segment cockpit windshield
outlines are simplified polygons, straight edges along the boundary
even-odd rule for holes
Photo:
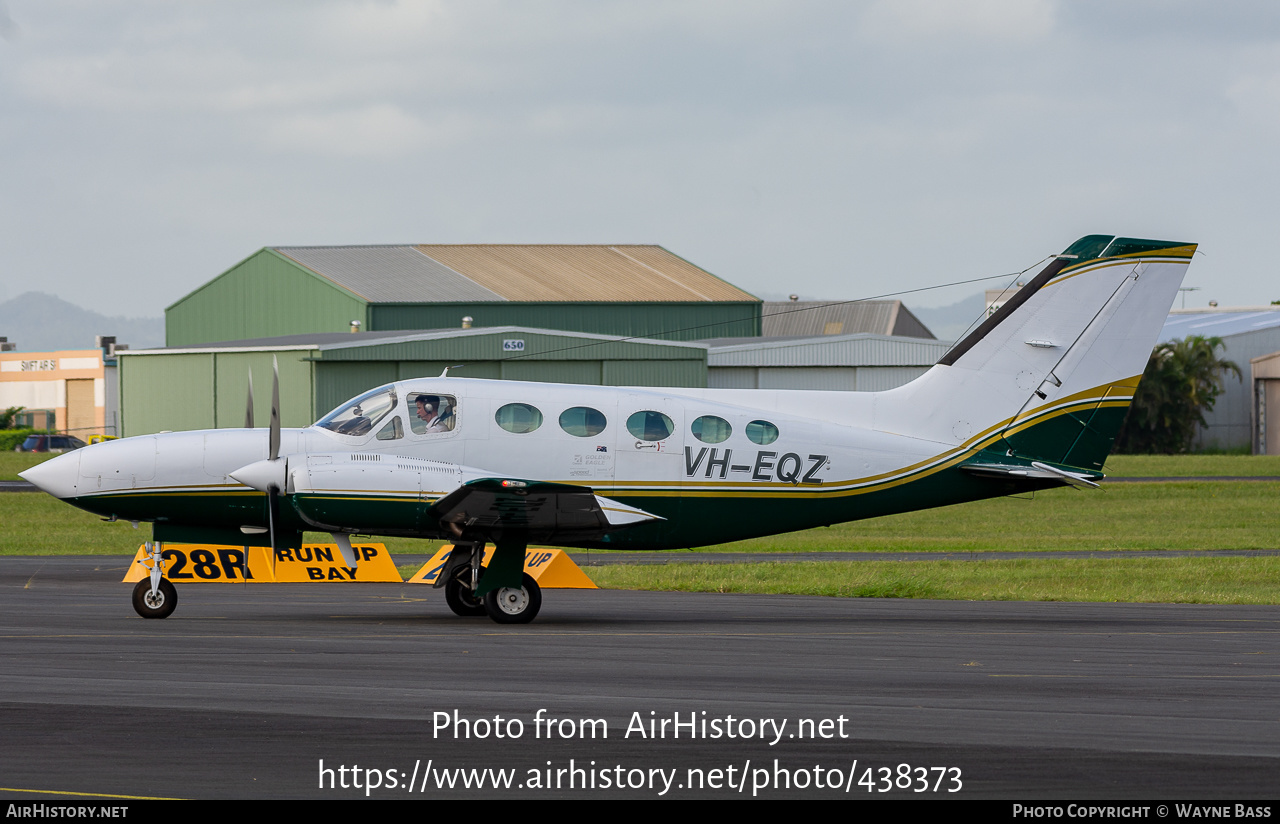
[[[383,387],[371,391],[349,403],[333,411],[319,421],[315,425],[343,435],[352,436],[362,436],[368,433],[397,406],[397,397],[394,387]]]

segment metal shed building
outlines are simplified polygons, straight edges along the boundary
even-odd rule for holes
[[[248,376],[252,372],[255,389],[255,421],[264,422],[269,414],[273,357],[279,363],[282,425],[304,427],[343,402],[367,390],[392,381],[440,374],[447,367],[462,366],[450,373],[463,377],[606,385],[706,387],[707,348],[705,344],[635,339],[511,326],[507,327],[351,334],[322,333],[118,353],[123,434],[130,436],[162,431],[241,427],[244,422]]]
[[[1254,403],[1253,386],[1250,376],[1250,361],[1280,350],[1280,306],[1261,306],[1257,307],[1228,307],[1172,310],[1161,333],[1161,343],[1196,335],[1222,338],[1224,345],[1222,357],[1235,363],[1241,369],[1241,378],[1231,374],[1224,375],[1224,392],[1217,400],[1213,410],[1205,415],[1206,426],[1201,429],[1196,440],[1199,447],[1237,449],[1250,447],[1254,439],[1252,421]]]
[[[365,332],[458,328],[466,316],[479,328],[511,325],[670,340],[691,340],[718,335],[760,335],[761,301],[657,245],[403,245],[367,246],[269,247],[259,251],[166,308],[166,346],[188,347],[210,342],[296,334],[348,331],[354,319]]]
[[[772,301],[763,303],[762,332],[763,337],[810,337],[864,333],[932,339],[936,337],[900,300],[868,300],[832,302],[795,300],[786,302]]]
[[[881,391],[903,385],[923,374],[951,347],[952,343],[930,339],[870,334],[853,334],[802,338],[723,339],[708,341],[708,387],[715,388],[757,389],[828,389],[858,391]]]

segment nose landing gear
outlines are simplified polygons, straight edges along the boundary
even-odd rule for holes
[[[137,583],[133,591],[132,599],[133,607],[139,616],[149,619],[162,619],[168,617],[175,610],[177,603],[176,588],[166,579],[161,579],[156,590],[152,592],[152,582],[148,579],[143,579]]]

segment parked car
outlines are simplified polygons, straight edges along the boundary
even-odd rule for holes
[[[56,453],[69,451],[87,446],[85,442],[73,436],[65,435],[37,434],[28,437],[14,450],[18,452],[45,452]]]

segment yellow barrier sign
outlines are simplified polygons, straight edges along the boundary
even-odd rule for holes
[[[528,547],[525,556],[524,570],[538,583],[540,588],[553,589],[598,589],[594,583],[562,549]],[[454,547],[447,543],[412,577],[405,583],[434,584],[441,572],[450,553]],[[487,565],[495,549],[489,546],[484,555],[481,565]]]
[[[352,544],[359,561],[355,568],[347,567],[336,544],[305,544],[299,549],[275,549],[275,564],[271,563],[270,548],[249,546],[247,577],[244,571],[245,547],[165,543],[161,549],[165,564],[164,577],[174,582],[195,583],[208,582],[253,583],[316,582],[404,582],[383,543]],[[144,544],[139,550],[124,579],[127,584],[150,576],[150,556]]]

